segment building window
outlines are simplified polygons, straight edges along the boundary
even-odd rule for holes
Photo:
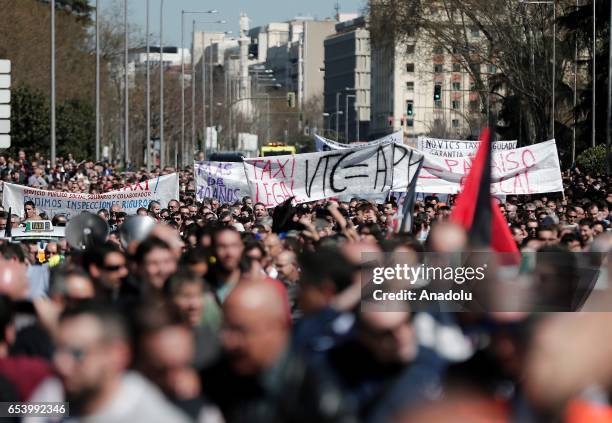
[[[408,44],[406,47],[406,53],[409,54],[414,54],[415,52],[415,45],[413,44]]]
[[[433,50],[434,54],[443,54],[444,52],[444,50],[442,46],[439,45],[433,48],[435,49]]]
[[[475,112],[478,110],[478,101],[475,100],[471,100],[469,103],[469,108],[470,112],[474,113]]]
[[[415,69],[415,64],[413,63],[409,63],[407,64],[406,65],[406,72],[413,73]]]
[[[442,73],[443,71],[443,65],[441,64],[434,64],[434,73]]]
[[[478,28],[476,27],[472,27],[470,31],[472,37],[478,37],[480,36],[480,32]]]
[[[452,89],[455,91],[460,91],[461,89],[461,83],[459,82],[453,82],[452,85]]]
[[[491,74],[492,74],[496,73],[497,69],[496,65],[490,64],[488,65],[487,66],[487,72]]]
[[[459,128],[459,120],[457,119],[453,119],[452,122],[452,127],[455,128]]]
[[[440,100],[435,100],[434,103],[435,108],[439,109],[442,108],[442,101]]]
[[[461,67],[460,63],[453,63],[452,66],[452,71],[455,72],[461,72]]]
[[[407,82],[406,83],[406,89],[409,91],[414,91],[414,83],[413,81],[409,81]]]
[[[452,103],[452,109],[457,110],[460,108],[460,101],[456,100],[453,100]]]

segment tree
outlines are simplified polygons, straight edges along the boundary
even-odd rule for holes
[[[49,147],[49,136],[50,132],[49,119],[49,102],[47,96],[39,90],[32,89],[23,85],[12,90],[11,99],[11,142],[12,146],[9,152],[16,155],[17,150],[22,148],[31,154],[37,151],[47,151]]]
[[[95,111],[90,103],[79,100],[69,100],[61,103],[58,108],[57,112],[56,131],[58,150],[58,155],[65,156],[69,153],[73,154],[76,159],[90,159],[93,155],[94,145],[92,141],[95,135]]]
[[[561,27],[566,33],[567,44],[572,46],[577,45],[578,51],[578,99],[575,113],[577,124],[577,153],[591,146],[592,132],[592,117],[593,109],[592,105],[593,43],[592,22],[593,16],[593,1],[580,6],[571,8],[566,15],[561,17],[559,21]],[[605,143],[607,124],[607,95],[609,63],[609,20],[611,4],[609,0],[596,0],[596,50],[595,54],[596,64],[595,72],[596,76],[596,96],[595,100],[596,138],[596,143]],[[571,125],[574,119],[572,114]]]
[[[481,106],[498,99],[501,103],[503,122],[499,129],[504,135],[520,133],[527,143],[539,142],[550,137],[551,98],[553,86],[557,87],[557,94],[563,94],[564,72],[566,59],[561,48],[558,56],[556,78],[552,81],[551,53],[553,40],[552,9],[549,4],[526,4],[516,0],[374,0],[370,5],[372,42],[375,47],[394,45],[397,40],[421,39],[435,48],[441,47],[469,74],[473,82],[473,90],[479,94]],[[569,0],[556,1],[559,11],[563,11]],[[558,97],[558,105],[564,105],[564,99]],[[558,111],[557,116],[564,114]]]

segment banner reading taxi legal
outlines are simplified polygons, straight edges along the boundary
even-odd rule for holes
[[[127,185],[119,190],[101,194],[89,194],[43,190],[15,184],[4,183],[3,197],[3,205],[5,209],[12,208],[14,214],[24,215],[24,202],[29,201],[34,202],[38,212],[44,212],[50,217],[59,214],[64,214],[69,218],[85,211],[95,213],[101,209],[109,209],[114,205],[119,205],[123,211],[129,214],[135,214],[140,207],[147,207],[151,201],[157,201],[161,203],[162,207],[166,207],[170,200],[179,198],[179,180],[177,172],[136,183]]]
[[[384,194],[392,191],[407,191],[410,185],[415,182],[424,156],[414,149],[394,143],[385,143],[376,146],[292,155],[252,158],[244,160],[244,168],[253,201],[263,203],[268,207],[276,206],[292,196],[297,204],[326,198],[335,197],[348,193],[355,195]]]
[[[513,195],[558,192],[563,192],[563,187],[560,166],[555,140],[551,140],[521,148],[494,152],[492,159],[492,177],[491,192],[495,195],[502,194]],[[422,170],[419,175],[417,185],[417,192],[445,194],[454,194],[460,191],[464,181],[470,170],[473,157],[469,156],[455,157],[442,157],[426,153]]]

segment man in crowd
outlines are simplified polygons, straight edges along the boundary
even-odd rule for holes
[[[121,315],[114,310],[103,306],[84,304],[63,313],[59,321],[54,362],[59,380],[51,379],[41,385],[31,400],[38,401],[68,401],[70,405],[70,415],[94,422],[127,421],[168,422],[187,422],[188,418],[166,400],[157,388],[137,373],[128,370],[133,355],[127,326]]]
[[[349,422],[353,421],[340,393],[333,384],[325,380],[314,368],[310,368],[297,356],[289,352],[290,329],[286,317],[283,301],[278,292],[272,285],[261,282],[250,282],[246,281],[235,288],[224,303],[224,325],[221,335],[224,354],[218,363],[202,373],[202,381],[205,392],[222,410],[226,423],[247,421],[256,422],[285,421]]]

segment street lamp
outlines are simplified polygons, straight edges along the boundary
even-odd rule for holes
[[[204,58],[206,39],[205,34],[206,33],[202,32],[202,65],[201,70],[202,74],[202,78],[201,82],[202,86],[202,144],[203,142],[202,150],[206,156],[206,145],[208,137],[206,127],[206,81],[206,62]],[[194,22],[197,24],[224,24],[228,22],[224,20],[220,20],[218,21],[200,21]],[[225,33],[228,34],[232,32],[230,31]],[[194,31],[195,34],[195,28]]]
[[[185,81],[184,40],[184,18],[185,14],[216,14],[218,10],[199,11],[185,10],[181,10],[181,164],[184,168],[186,159],[185,152],[185,89]]]
[[[346,109],[345,116],[345,143],[349,143],[349,126],[348,128],[349,112],[348,108],[349,102],[349,98],[353,98],[355,102],[356,100],[356,95],[346,95],[345,98],[345,111]]]
[[[55,110],[56,106],[55,79],[55,0],[50,0],[51,14],[51,67],[50,71],[51,75],[51,107],[50,126],[51,134],[50,132],[51,142],[51,164],[54,168],[56,161],[56,123]]]
[[[552,99],[551,122],[551,130],[552,138],[556,137],[555,136],[555,111],[556,69],[556,4],[555,0],[519,0],[519,3],[530,4],[544,4],[553,6],[553,41],[552,56],[553,54],[552,62]]]
[[[125,83],[124,92],[124,143],[124,162],[125,170],[128,171],[129,153],[129,89],[128,66],[128,47],[129,43],[128,38],[128,7],[127,0],[124,0],[124,85]]]
[[[205,59],[205,33],[202,31],[202,50],[201,67],[202,101],[203,141],[202,151],[206,154],[207,133],[206,114],[205,88],[206,86]],[[195,24],[226,24],[227,20],[219,20],[215,21],[194,21],[193,34],[192,38],[195,39]],[[209,93],[211,98],[210,103],[211,127],[212,129],[212,117],[213,108],[212,91],[213,77],[209,78],[211,85],[211,92]],[[192,106],[195,110],[195,85],[192,80]],[[194,138],[193,142],[195,146],[195,137],[194,120],[192,120],[192,135]],[[211,41],[211,46],[210,57],[212,58],[212,38]],[[231,31],[223,33],[226,34],[232,33]],[[192,61],[194,54],[192,50]],[[192,47],[196,43],[192,42]],[[193,113],[191,118],[194,118]],[[194,75],[195,73],[195,66],[194,68]],[[212,65],[212,60],[211,61],[211,67]]]
[[[96,8],[95,38],[96,58],[96,69],[95,74],[96,82],[96,94],[95,92],[96,100],[96,118],[95,126],[96,130],[95,139],[95,155],[96,161],[100,161],[100,61],[99,22],[100,24],[99,15],[99,0],[96,0],[95,8]],[[148,9],[148,0],[147,1],[147,11]]]

